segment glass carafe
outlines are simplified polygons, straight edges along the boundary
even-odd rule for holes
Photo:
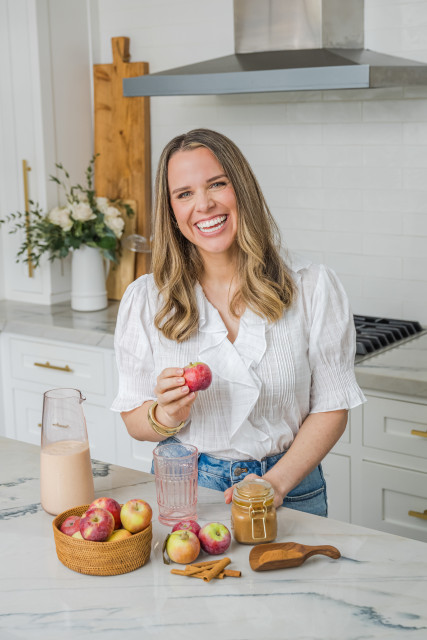
[[[79,505],[92,503],[94,496],[94,488],[89,446],[86,424],[82,406],[85,398],[79,390],[73,389],[54,389],[44,393],[41,444],[41,466],[40,470],[41,502],[43,509],[48,513],[56,515],[68,509]]]

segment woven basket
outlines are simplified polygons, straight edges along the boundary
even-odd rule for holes
[[[60,531],[60,527],[66,518],[72,515],[81,516],[90,505],[82,505],[63,512],[52,521],[57,555],[59,560],[67,567],[77,572],[90,575],[109,576],[127,573],[137,569],[145,564],[149,559],[151,550],[152,530],[151,524],[142,531],[122,540],[108,542],[95,542],[77,539],[65,534]]]

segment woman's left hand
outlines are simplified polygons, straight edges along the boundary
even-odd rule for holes
[[[274,491],[274,505],[276,508],[282,505],[284,499],[277,491],[269,479],[270,484],[272,484]],[[227,504],[231,503],[232,499],[233,491],[233,487],[229,487],[224,491],[225,503]],[[243,479],[248,479],[261,478],[261,476],[254,474],[249,474]]]

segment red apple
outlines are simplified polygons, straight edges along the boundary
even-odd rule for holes
[[[107,538],[106,542],[110,542],[122,540],[127,538],[132,537],[132,534],[127,530],[123,528],[116,530]]]
[[[98,542],[105,541],[110,536],[114,529],[114,519],[111,513],[105,509],[95,508],[87,511],[85,516],[81,518],[80,525],[80,533],[85,540],[98,541]]]
[[[181,564],[187,564],[193,562],[198,557],[200,550],[200,542],[196,534],[188,530],[178,530],[169,534],[165,542],[165,549],[169,557],[173,562]]]
[[[61,532],[67,535],[72,536],[76,532],[80,530],[80,517],[76,515],[72,515],[65,519],[60,528]]]
[[[184,368],[184,375],[185,381],[191,392],[194,391],[204,390],[208,388],[212,381],[212,374],[211,370],[207,364],[200,362],[194,362],[196,363],[191,363]]]
[[[150,524],[152,517],[152,510],[150,505],[142,499],[131,499],[122,506],[120,516],[123,527],[132,533],[136,533],[143,530]]]
[[[121,509],[121,505],[117,501],[112,498],[105,497],[101,497],[94,500],[89,507],[88,511],[93,508],[101,508],[105,509],[110,512],[113,516],[115,523],[115,529],[119,529],[121,526],[120,513]]]
[[[202,527],[199,533],[199,538],[202,549],[209,554],[214,555],[218,555],[224,553],[229,547],[231,540],[231,536],[230,532],[226,526],[220,523],[212,522]]]
[[[172,531],[173,532],[177,530],[188,530],[193,532],[197,537],[201,528],[199,524],[195,521],[191,520],[184,520],[179,522],[173,526]]]

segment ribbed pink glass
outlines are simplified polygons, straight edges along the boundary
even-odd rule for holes
[[[163,524],[171,526],[184,519],[196,520],[197,516],[198,456],[198,451],[196,447],[179,443],[173,443],[158,446],[153,452],[156,489],[159,512],[158,520]]]

